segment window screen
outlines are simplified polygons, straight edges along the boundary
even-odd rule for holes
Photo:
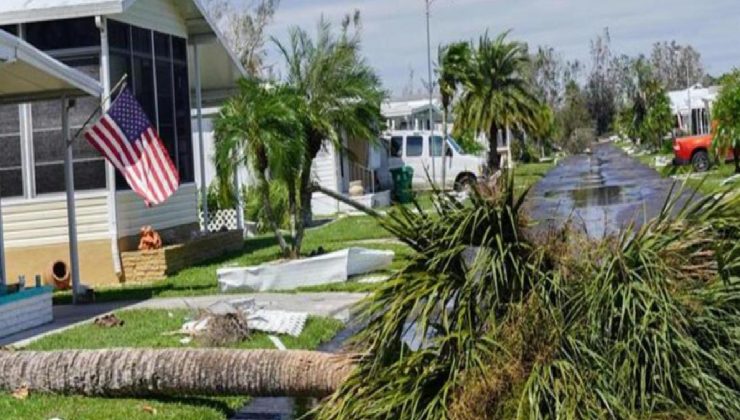
[[[48,52],[54,50],[64,50],[88,47],[93,47],[100,48],[100,30],[96,27],[94,17],[84,18],[60,20],[30,23],[26,24],[26,40],[40,50]]]
[[[19,107],[15,105],[0,106],[0,196],[5,198],[10,197],[23,196],[23,189],[20,136]]]
[[[423,150],[423,138],[419,136],[408,136],[406,139],[406,157],[417,157],[422,156]]]
[[[4,26],[0,26],[0,30],[1,30],[5,31],[9,33],[17,36],[18,29],[17,25],[2,25]]]
[[[190,87],[188,79],[187,56],[187,43],[184,39],[110,20],[108,26],[111,45],[111,80],[118,80],[126,73],[129,77],[129,85],[157,130],[179,172],[182,183],[194,181],[192,139],[190,115]],[[117,189],[130,189],[123,178],[117,175]]]
[[[58,193],[65,191],[64,173],[65,141],[61,127],[61,100],[37,102],[31,103],[33,134],[32,132],[35,193],[40,194]],[[106,182],[105,159],[80,135],[73,144],[74,187],[77,191],[100,189],[105,189]],[[99,99],[91,97],[82,97],[76,99],[74,108],[70,109],[70,135],[74,135],[93,114],[93,121],[99,113]],[[95,79],[99,79],[99,56],[82,53],[78,56],[71,56],[60,59],[66,64]]]

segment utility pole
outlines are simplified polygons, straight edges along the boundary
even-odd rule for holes
[[[435,157],[433,152],[434,140],[433,98],[434,90],[434,85],[432,77],[431,39],[430,30],[430,9],[431,5],[434,0],[425,0],[426,10],[426,27],[428,62],[428,77],[429,99],[429,123],[430,131],[429,142],[431,163],[432,177],[433,182],[436,182]]]
[[[691,86],[689,66],[690,63],[687,56],[686,68],[687,86],[687,92],[688,102],[687,100],[689,110],[688,115],[688,123],[689,135],[693,135],[693,113],[692,109],[691,90]]]

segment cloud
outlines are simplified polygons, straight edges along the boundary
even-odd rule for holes
[[[528,42],[531,46],[542,45],[554,46],[566,59],[588,60],[590,39],[609,26],[615,52],[630,54],[649,53],[652,43],[674,39],[680,43],[690,43],[701,52],[709,72],[718,74],[740,65],[740,33],[737,22],[740,11],[740,1],[736,0],[516,0],[434,0],[431,13],[433,51],[438,45],[457,40],[476,38],[487,30],[493,34],[510,29],[512,38]],[[344,14],[359,9],[363,17],[364,50],[371,64],[377,68],[387,88],[398,92],[408,80],[408,68],[414,68],[417,74],[426,74],[426,44],[424,0],[283,0],[270,33],[279,39],[285,39],[288,27],[296,25],[312,29],[321,16],[337,23]],[[274,61],[279,61],[273,48],[269,57]]]

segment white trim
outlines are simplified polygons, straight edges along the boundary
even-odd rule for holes
[[[73,5],[65,4],[56,6],[41,8],[24,8],[20,10],[8,11],[3,11],[0,14],[0,25],[14,24],[63,19],[74,18],[85,16],[103,15],[110,14],[121,13],[132,4],[135,0],[106,0],[93,3]]]
[[[13,207],[52,202],[57,202],[63,200],[66,196],[66,192],[43,194],[32,198],[18,197],[2,198],[2,205],[5,207]],[[105,197],[108,191],[103,189],[96,190],[75,191],[75,196],[76,200],[91,198]]]

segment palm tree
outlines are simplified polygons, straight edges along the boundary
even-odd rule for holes
[[[128,397],[200,395],[217,395],[323,397],[335,391],[355,368],[353,358],[334,354],[299,350],[284,351],[260,350],[199,349],[104,349],[100,350],[67,350],[48,352],[20,351],[16,352],[0,351],[0,390],[14,390],[24,386],[32,391],[93,396]]]
[[[271,204],[269,182],[282,182],[287,186],[290,205],[293,209],[296,205],[297,179],[302,168],[301,162],[304,153],[303,128],[300,111],[301,100],[291,88],[278,84],[266,84],[254,79],[244,79],[239,82],[239,93],[228,101],[223,107],[215,123],[216,143],[216,163],[223,190],[230,187],[229,181],[239,166],[245,164],[252,169],[258,183],[257,187],[262,197],[264,209],[270,227],[273,231],[285,256],[292,256],[295,252],[295,243],[289,246],[282,234]]]
[[[471,52],[469,43],[463,42],[456,42],[440,48],[438,54],[438,59],[439,67],[437,70],[439,87],[443,111],[443,138],[448,138],[448,121],[450,108],[469,65]],[[446,165],[442,166],[442,188],[445,188]],[[446,153],[446,141],[445,144],[445,155]]]
[[[381,88],[381,83],[375,72],[361,55],[359,29],[359,12],[352,17],[348,16],[344,19],[339,35],[334,33],[330,24],[322,19],[319,23],[316,37],[312,39],[304,29],[291,28],[289,44],[285,45],[274,39],[286,62],[287,82],[304,100],[303,112],[305,153],[300,175],[299,192],[301,217],[297,217],[296,239],[297,249],[300,250],[305,226],[311,222],[312,163],[327,140],[341,150],[341,137],[351,137],[371,141],[377,137],[381,123],[380,105],[385,95]]]
[[[477,46],[473,48],[470,65],[462,83],[462,94],[456,112],[458,126],[465,127],[487,135],[489,143],[488,168],[496,168],[500,164],[497,149],[497,133],[507,128],[517,128],[523,131],[535,125],[534,119],[539,107],[537,100],[530,91],[525,71],[529,60],[525,43],[509,42],[506,38],[509,33],[503,33],[491,40],[486,33],[481,37]]]

